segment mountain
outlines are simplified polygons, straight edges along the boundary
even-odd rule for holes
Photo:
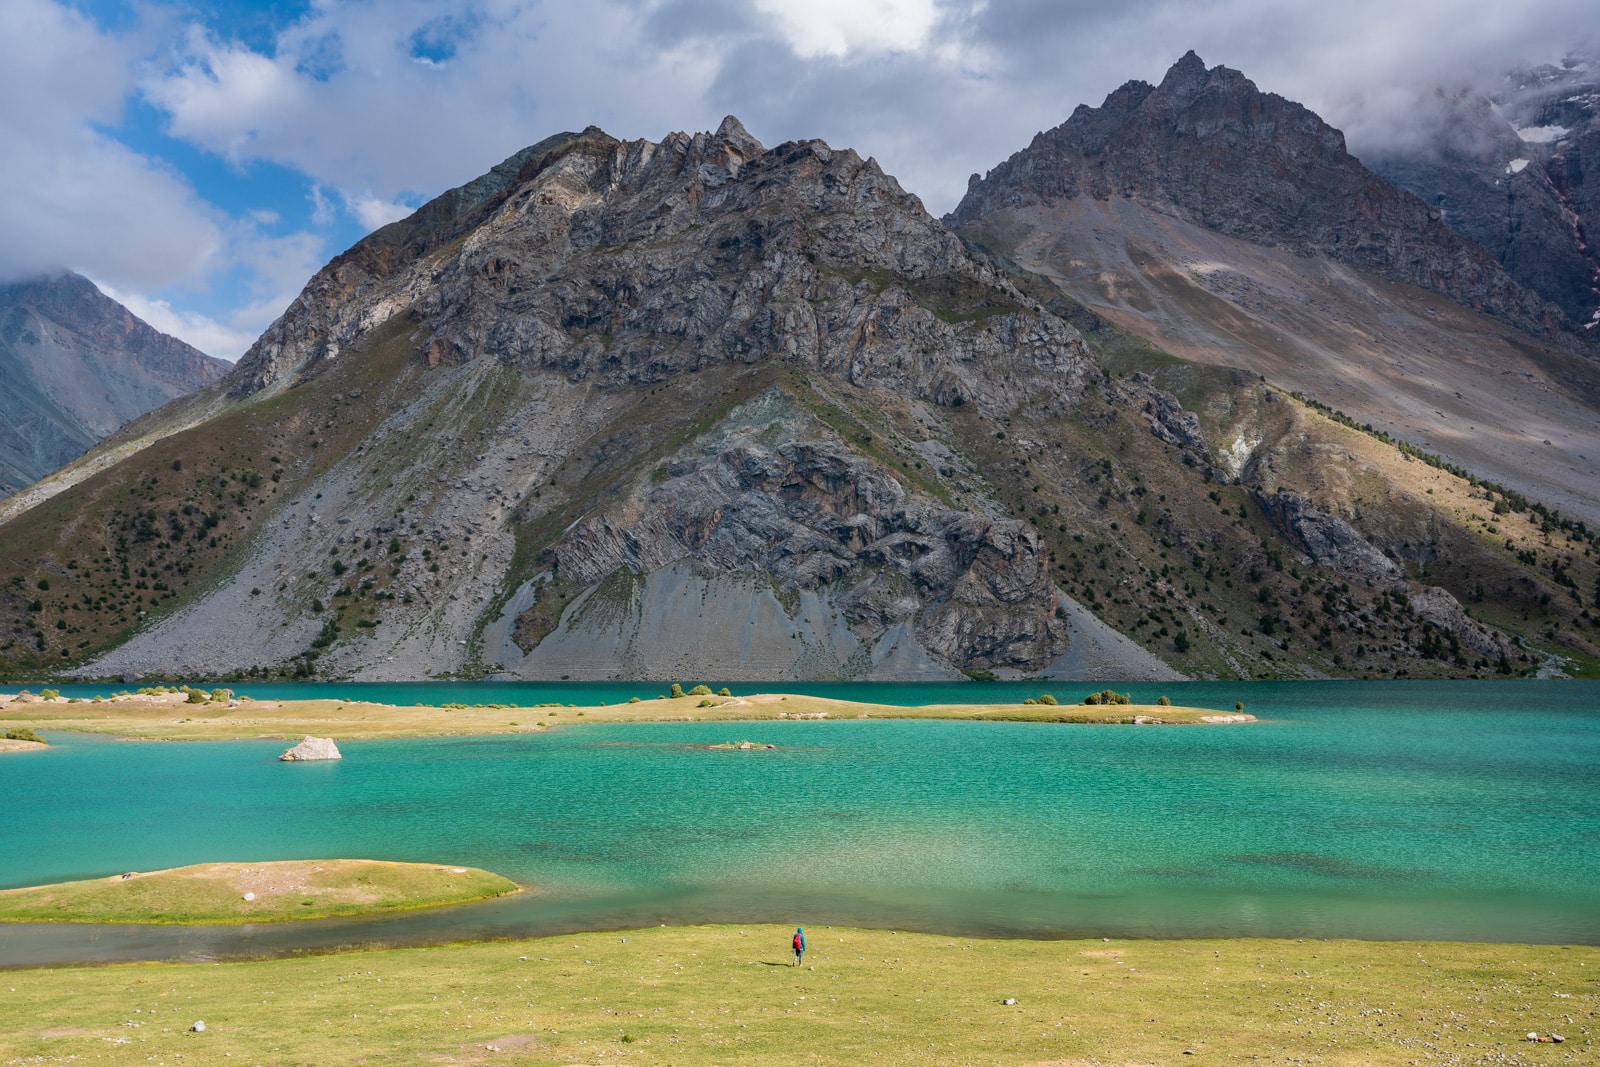
[[[80,275],[70,274],[0,287],[0,481],[0,496],[7,495],[73,460],[128,421],[222,377],[229,365],[147,325]]]
[[[1574,58],[1560,64],[1515,71],[1487,94],[1480,90],[1438,91],[1430,102],[1428,136],[1422,141],[1371,153],[1367,160],[1376,173],[1434,206],[1447,225],[1491,252],[1514,279],[1563,310],[1567,322],[1586,338],[1600,327],[1600,121],[1600,60]]]
[[[28,501],[0,503],[0,671],[104,676],[659,678],[1126,678],[1513,673],[1599,654],[1589,599],[1597,577],[1586,526],[1425,461],[1240,371],[1174,360],[1068,299],[1045,278],[971,251],[871,159],[812,140],[765,148],[730,116],[716,132],[621,142],[594,128],[549,138],[361,242],[326,266],[224,379],[143,418],[46,482]]]
[[[1246,369],[1504,486],[1596,524],[1600,515],[1600,367],[1584,348],[1554,326],[1565,319],[1555,307],[1514,281],[1493,257],[1439,220],[1438,210],[1386,182],[1345,151],[1343,136],[1302,106],[1261,90],[1237,70],[1210,68],[1191,52],[1174,65],[1159,86],[1130,81],[1097,108],[1083,107],[971,186],[948,222],[968,239],[1051,281],[1060,291],[1166,351],[1195,360]]]

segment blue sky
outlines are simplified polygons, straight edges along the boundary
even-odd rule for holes
[[[551,133],[595,124],[620,137],[657,139],[673,130],[711,129],[730,112],[767,144],[816,135],[874,156],[937,213],[953,207],[967,180],[1131,77],[1156,80],[1185,49],[1244,71],[1264,87],[1303,101],[1346,131],[1355,152],[1415,136],[1434,88],[1464,85],[1518,62],[1546,62],[1597,43],[1593,1],[1350,0],[1337,6],[1268,0],[738,0],[149,0],[4,0],[0,8],[0,281],[71,269],[85,273],[147,320],[222,358],[237,358],[322,264],[365,234]]]

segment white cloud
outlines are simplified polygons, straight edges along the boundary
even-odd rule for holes
[[[202,271],[221,248],[217,214],[197,198],[183,177],[160,163],[137,154],[95,128],[118,121],[140,51],[136,42],[107,36],[77,13],[44,0],[10,0],[0,6],[0,140],[0,278],[17,278],[69,269],[83,270],[122,283],[158,287]]]
[[[345,193],[344,198],[347,208],[367,230],[371,231],[410,215],[416,208],[399,201],[388,201],[365,194],[351,194]]]
[[[754,0],[756,9],[776,19],[789,46],[800,58],[839,57],[858,51],[914,51],[923,48],[940,16],[934,0]]]

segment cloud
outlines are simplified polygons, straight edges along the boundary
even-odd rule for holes
[[[158,161],[142,157],[102,132],[100,126],[117,123],[134,81],[134,67],[140,52],[138,42],[106,36],[79,14],[44,0],[12,0],[0,6],[0,142],[5,147],[0,169],[0,279],[15,279],[69,269],[89,271],[124,284],[158,287],[202,271],[222,246],[216,214],[197,198],[182,176]]]
[[[416,205],[408,205],[401,201],[390,201],[364,194],[351,194],[345,193],[344,200],[347,208],[359,221],[364,228],[370,231],[408,216],[415,210]]]
[[[788,45],[798,58],[842,57],[854,52],[917,51],[926,44],[929,34],[940,18],[934,0],[754,0],[756,10],[775,18]]]

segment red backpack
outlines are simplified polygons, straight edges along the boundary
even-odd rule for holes
[[[798,952],[802,950],[802,934],[796,933],[792,942],[794,951]]]

